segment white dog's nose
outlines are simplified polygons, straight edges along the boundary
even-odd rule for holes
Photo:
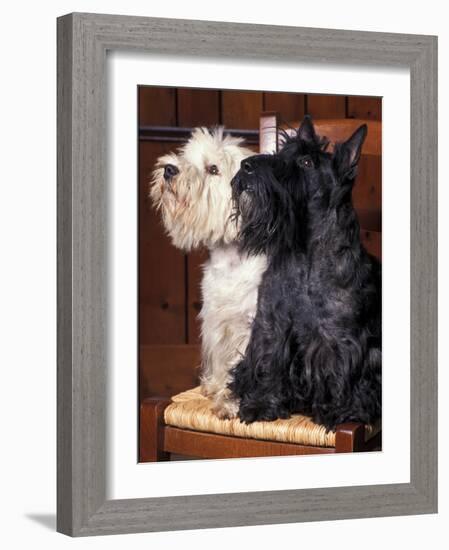
[[[177,174],[179,173],[179,169],[174,165],[170,164],[166,164],[164,168],[164,179],[167,181],[171,179]]]

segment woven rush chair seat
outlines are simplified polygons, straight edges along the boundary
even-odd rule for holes
[[[321,447],[336,447],[336,434],[332,431],[327,432],[324,426],[316,424],[308,417],[298,414],[293,415],[287,419],[280,419],[273,421],[258,421],[251,424],[242,423],[239,419],[222,420],[217,417],[212,410],[212,402],[201,393],[200,386],[175,395],[164,411],[164,421],[166,425],[184,429],[218,434],[235,437],[248,438]],[[377,427],[367,426],[365,434],[366,440],[372,437],[379,431]]]

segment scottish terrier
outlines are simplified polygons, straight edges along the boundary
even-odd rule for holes
[[[268,265],[259,288],[258,306],[246,352],[232,372],[231,390],[239,401],[239,418],[246,423],[288,417],[295,412],[307,415],[330,430],[338,424],[350,421],[372,423],[381,416],[381,268],[379,262],[366,251],[360,242],[360,230],[351,195],[367,127],[363,125],[344,143],[336,144],[332,153],[328,152],[328,140],[317,136],[311,119],[307,116],[293,137],[286,136],[282,150],[276,155],[255,155],[244,160],[232,182],[235,216],[240,222],[240,247],[250,254],[267,254]]]

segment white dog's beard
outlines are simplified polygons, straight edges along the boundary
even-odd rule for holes
[[[203,246],[212,248],[220,244],[227,244],[234,241],[237,236],[237,225],[231,218],[232,206],[230,200],[217,200],[212,196],[203,195],[199,193],[193,196],[185,192],[183,187],[175,183],[170,188],[169,184],[164,188],[158,203],[162,213],[164,225],[175,246],[186,251]]]

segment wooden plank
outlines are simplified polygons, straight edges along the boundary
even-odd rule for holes
[[[139,125],[151,125],[176,126],[176,88],[162,87],[139,86],[138,90],[139,96]]]
[[[368,252],[374,256],[380,261],[382,261],[382,233],[378,232],[361,229],[360,235],[362,243]]]
[[[368,130],[362,150],[363,155],[381,155],[382,149],[382,144],[381,123],[374,121],[370,121],[358,119],[349,119],[335,120],[321,119],[314,122],[317,133],[330,139],[332,143],[345,141],[363,124],[367,124]]]
[[[363,155],[375,155],[380,156],[382,152],[382,132],[381,123],[377,121],[358,119],[317,119],[313,121],[316,133],[321,136],[325,136],[331,141],[331,145],[336,142],[341,142],[347,139],[363,124],[367,124],[368,130],[367,135],[362,150]],[[298,128],[301,121],[293,121],[292,128]],[[288,131],[292,131],[288,128],[282,125]]]
[[[364,229],[370,231],[381,232],[382,228],[382,214],[380,210],[366,209],[356,209],[356,211],[361,229]]]
[[[139,391],[141,399],[154,396],[169,397],[198,385],[200,359],[200,347],[196,345],[149,345],[140,346],[139,368],[140,378]]]
[[[257,129],[259,126],[259,118],[263,108],[263,96],[262,92],[232,91],[226,90],[222,92],[222,110],[221,115],[223,124],[229,128],[238,128]]]
[[[164,424],[164,411],[170,402],[170,399],[152,398],[147,398],[140,403],[139,426],[139,462],[153,462],[167,460],[169,459],[169,454],[163,450]]]
[[[382,209],[382,160],[380,156],[368,155],[362,155],[360,161],[358,169],[358,173],[353,190],[352,197],[355,208],[359,210],[374,211],[380,214]],[[380,231],[380,227],[372,228]]]
[[[141,142],[139,146],[139,305],[139,334],[140,344],[180,344],[185,342],[186,338],[185,311],[185,261],[184,254],[173,246],[165,233],[162,223],[160,213],[156,212],[148,196],[150,178],[155,161],[159,156],[175,148],[173,143],[163,144],[152,142]]]
[[[279,125],[279,119],[277,111],[265,111],[261,113],[259,129],[259,153],[264,154],[271,154],[277,152],[279,147],[279,133],[278,129]]]
[[[179,88],[177,94],[178,116],[178,126],[182,127],[211,126],[219,124],[220,120],[220,99],[218,90],[211,90],[188,88]]]
[[[342,95],[332,95],[308,94],[306,102],[308,114],[315,118],[346,118],[346,98]]]
[[[365,119],[378,120],[382,120],[382,98],[378,97],[354,96],[348,96],[347,100],[348,110],[347,115],[351,118]]]
[[[164,451],[211,459],[218,458],[234,458],[303,455],[320,454],[330,454],[335,453],[335,448],[315,447],[301,445],[227,436],[176,428],[171,426],[166,426],[164,430]]]
[[[292,120],[300,120],[304,117],[305,111],[305,94],[282,92],[264,92],[263,97],[263,109],[266,111],[272,111],[277,113],[282,122],[288,122]]]
[[[341,424],[336,432],[336,441],[335,451],[338,453],[342,453],[355,452],[363,450],[365,446],[365,428],[363,424],[357,423],[349,422],[345,424]]]
[[[188,328],[187,343],[192,344],[200,344],[201,340],[201,325],[198,316],[202,306],[201,283],[203,275],[203,271],[202,267],[209,257],[208,251],[205,248],[191,253],[187,257],[187,317]]]

